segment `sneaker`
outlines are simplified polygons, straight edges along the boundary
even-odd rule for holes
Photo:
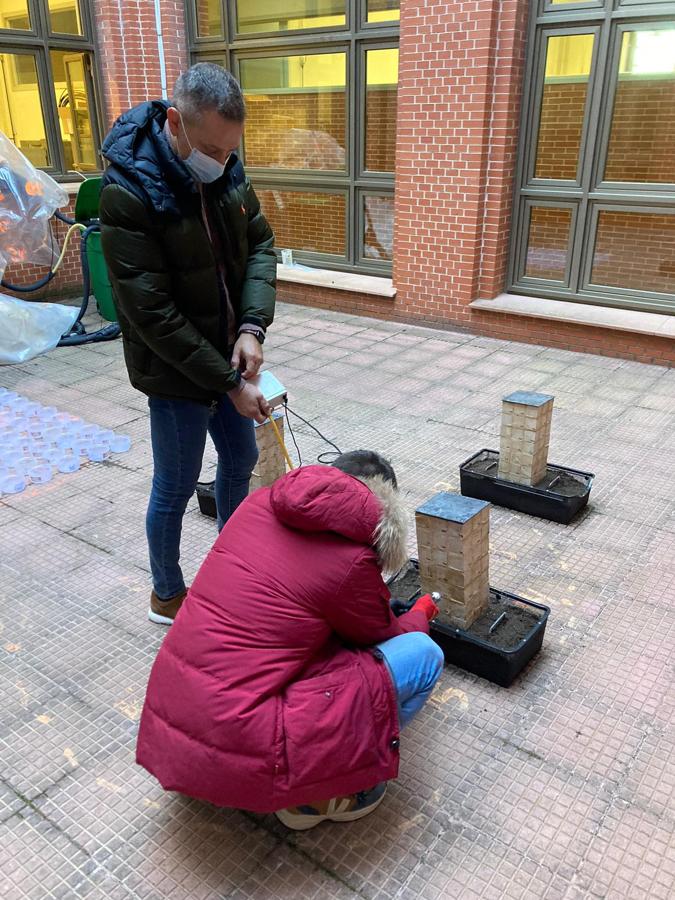
[[[148,614],[149,620],[157,624],[172,625],[175,618],[187,594],[187,590],[166,601],[160,600],[153,589],[151,595],[150,608]]]
[[[336,798],[316,804],[296,806],[279,811],[274,814],[288,828],[297,831],[309,830],[324,821],[341,822],[352,822],[362,818],[374,811],[380,804],[384,798],[387,786],[387,782],[383,782],[372,789],[354,794]]]

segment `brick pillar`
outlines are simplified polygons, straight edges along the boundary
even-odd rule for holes
[[[396,311],[402,315],[469,325],[472,314],[468,304],[487,290],[491,297],[504,288],[518,134],[523,62],[528,3],[521,0],[402,0],[401,11],[396,173],[394,279],[397,290]]]
[[[158,43],[153,0],[101,0],[92,5],[97,48],[96,61],[100,72],[108,127],[124,111],[141,102],[160,98],[162,94]],[[189,65],[185,22],[185,9],[182,0],[161,0],[162,36],[169,96],[179,72]]]
[[[416,510],[416,518],[419,562],[422,590],[430,592],[437,591],[442,595],[441,612],[451,623],[466,629],[486,610],[489,596],[489,503],[449,493],[439,493]]]
[[[535,485],[545,478],[548,458],[554,397],[549,395],[527,392],[516,392],[503,398],[503,403],[499,465],[499,478],[513,482],[529,485]]]
[[[251,490],[272,485],[277,479],[286,473],[286,465],[284,456],[276,438],[273,427],[268,419],[264,424],[256,424],[255,430],[256,440],[259,453],[259,458],[251,482]],[[274,413],[273,417],[282,436],[284,435],[284,421],[282,413]]]

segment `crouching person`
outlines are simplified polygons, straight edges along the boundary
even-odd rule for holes
[[[137,760],[166,788],[220,805],[262,813],[274,812],[287,827],[301,831],[324,821],[354,821],[374,810],[384,798],[386,782],[398,776],[400,732],[426,702],[443,668],[442,652],[428,636],[429,622],[438,611],[428,595],[398,619],[392,613],[383,573],[397,571],[406,561],[405,520],[392,467],[376,453],[361,451],[341,455],[333,466],[303,467],[281,478],[272,488],[255,491],[230,518],[209,554],[161,648],[151,674],[138,737]]]

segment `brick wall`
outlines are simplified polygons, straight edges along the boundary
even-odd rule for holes
[[[106,118],[108,127],[125,110],[148,99],[161,97],[161,78],[154,4],[153,0],[100,0],[93,5],[95,36],[97,47],[96,58],[104,95]],[[161,14],[168,87],[170,93],[176,79],[188,62],[184,7],[182,0],[161,0]]]
[[[97,65],[104,109],[104,129],[108,128],[121,113],[132,106],[151,98],[159,98],[162,92],[153,0],[100,0],[93,5]],[[161,9],[168,86],[170,91],[181,70],[188,64],[183,0],[162,0]],[[75,236],[61,270],[46,290],[29,295],[33,298],[68,294],[75,295],[81,288],[82,277],[79,255],[79,237]],[[27,285],[35,282],[46,273],[46,269],[34,266],[13,267],[7,268],[6,279],[13,283]],[[67,228],[61,222],[55,224],[55,234],[60,243]],[[66,213],[73,214],[72,205]]]
[[[402,5],[397,150],[396,217],[394,256],[394,279],[398,290],[397,313],[430,321],[469,323],[472,316],[467,304],[478,295],[493,295],[503,289],[508,251],[513,176],[516,157],[527,4],[518,0],[476,0],[469,2],[428,2],[410,0]]]

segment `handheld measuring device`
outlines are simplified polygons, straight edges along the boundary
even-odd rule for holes
[[[261,372],[253,378],[249,380],[249,383],[255,386],[260,390],[268,404],[273,409],[284,404],[287,400],[287,393],[285,387],[270,371],[266,370]]]

